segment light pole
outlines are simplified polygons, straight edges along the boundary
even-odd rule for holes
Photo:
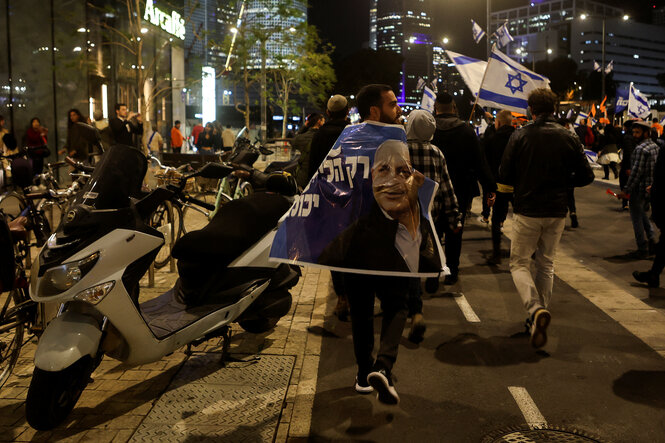
[[[602,18],[602,28],[601,51],[601,99],[605,97],[606,93],[606,68],[605,64],[606,52],[606,14],[604,11]],[[581,20],[585,20],[589,15],[583,12],[580,16]],[[625,15],[622,17],[623,21],[627,21],[630,17],[629,15]]]

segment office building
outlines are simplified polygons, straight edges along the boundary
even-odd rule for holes
[[[664,70],[665,54],[661,51],[665,44],[665,34],[662,27],[633,21],[622,9],[591,0],[550,0],[521,7],[492,12],[492,30],[507,21],[509,30],[515,40],[502,50],[515,59],[528,66],[535,61],[564,56],[574,59],[580,70],[591,72],[595,62],[601,63],[603,50],[602,39],[603,21],[605,26],[605,64],[613,60],[614,73],[613,78],[619,87],[627,87],[631,81],[646,95],[665,95],[665,90],[657,82],[656,75]]]
[[[464,81],[456,68],[454,63],[449,59],[445,52],[444,48],[437,46],[433,46],[433,78],[437,83],[437,90],[447,92],[455,96],[462,95],[464,91],[465,85]]]
[[[376,5],[376,40],[374,44],[370,39],[370,46],[393,51],[403,56],[404,60],[401,71],[400,90],[397,95],[400,103],[420,103],[422,96],[422,91],[417,90],[418,77],[428,80],[432,78],[432,53],[431,20],[429,10],[429,0],[378,0],[372,3]],[[370,22],[370,34],[372,30]]]

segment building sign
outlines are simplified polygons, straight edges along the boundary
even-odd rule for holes
[[[178,12],[172,11],[170,15],[153,5],[153,0],[146,0],[146,4],[144,16],[144,20],[148,21],[154,25],[159,27],[165,31],[183,40],[185,39],[185,34],[186,30],[185,25],[185,21]]]

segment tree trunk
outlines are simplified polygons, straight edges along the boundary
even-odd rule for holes
[[[248,131],[250,126],[250,116],[249,87],[248,70],[246,67],[244,70],[244,103],[245,109],[244,113],[245,125]]]
[[[265,145],[267,137],[267,91],[266,64],[267,40],[264,38],[261,42],[261,77],[260,94],[261,116],[261,143]]]
[[[288,82],[284,82],[283,102],[282,106],[283,112],[282,135],[282,139],[286,137],[287,126],[288,122],[288,107],[289,93],[289,89]]]

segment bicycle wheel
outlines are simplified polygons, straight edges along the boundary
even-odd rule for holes
[[[2,387],[9,377],[18,359],[23,341],[24,329],[23,319],[21,319],[16,308],[21,301],[21,296],[18,289],[13,289],[12,291],[0,295],[2,308],[0,310],[0,387]]]
[[[0,197],[0,209],[8,216],[13,220],[19,216],[24,211],[27,206],[26,200],[19,194],[15,192],[10,192],[1,196]]]
[[[173,220],[174,237],[174,241],[176,241],[184,234],[183,225],[183,208],[178,204],[171,204]]]
[[[159,205],[150,218],[150,226],[161,231],[164,236],[165,242],[158,252],[154,262],[156,268],[160,268],[166,265],[170,258],[170,245],[172,245],[175,239],[176,229],[174,229],[172,204],[168,201]]]

